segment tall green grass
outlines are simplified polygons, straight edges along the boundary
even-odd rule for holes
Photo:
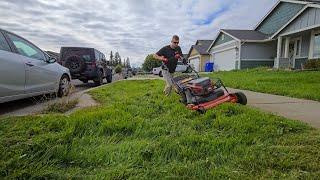
[[[298,121],[289,120],[242,106],[231,104],[225,104],[204,114],[200,114],[187,110],[178,100],[178,96],[165,97],[162,93],[163,81],[159,80],[144,80],[119,82],[97,89],[91,92],[94,98],[100,102],[101,106],[78,111],[70,116],[55,115],[16,117],[0,119],[0,178],[37,178],[68,179],[72,178],[115,179],[252,179],[260,178],[308,179],[317,179],[320,174],[320,132]]]
[[[224,81],[225,85],[229,87],[250,90],[260,92],[273,94],[293,97],[313,100],[320,101],[320,93],[318,92],[320,88],[320,71],[295,71],[273,70],[268,70],[265,68],[256,68],[258,69],[241,70],[237,71],[223,72],[217,72],[209,74],[203,74],[203,76],[208,76],[212,78],[220,78]]]

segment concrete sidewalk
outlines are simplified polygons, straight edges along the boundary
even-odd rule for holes
[[[316,128],[320,128],[320,102],[310,100],[306,100],[288,97],[276,95],[261,93],[245,90],[241,90],[229,88],[227,89],[233,92],[242,91],[247,97],[249,106],[255,107],[264,111],[270,112],[290,119],[300,120],[307,123]]]

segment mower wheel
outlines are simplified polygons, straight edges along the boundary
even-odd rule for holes
[[[247,103],[247,98],[245,94],[241,92],[236,92],[235,95],[236,95],[238,100],[237,103],[244,105],[248,104]]]

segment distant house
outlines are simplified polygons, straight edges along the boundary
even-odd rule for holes
[[[205,64],[210,61],[210,55],[208,51],[209,46],[212,44],[213,40],[197,40],[197,41],[194,46],[193,44],[191,47],[188,54],[188,60],[190,65],[194,67],[196,71],[201,72],[201,71],[205,71]]]
[[[215,65],[215,70],[227,70],[251,68],[261,66],[266,66],[278,68],[291,68],[300,69],[305,64],[308,59],[315,59],[320,58],[320,1],[304,1],[280,0],[275,5],[261,21],[257,25],[253,30],[245,30],[221,29],[208,50]]]

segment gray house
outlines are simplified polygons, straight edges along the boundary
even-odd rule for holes
[[[320,59],[320,1],[305,1],[279,0],[269,12],[257,25],[253,30],[244,30],[222,29],[220,31],[208,50],[215,65],[215,70],[227,70],[251,68],[261,66],[266,66],[278,68],[291,68],[300,69],[308,59]]]

